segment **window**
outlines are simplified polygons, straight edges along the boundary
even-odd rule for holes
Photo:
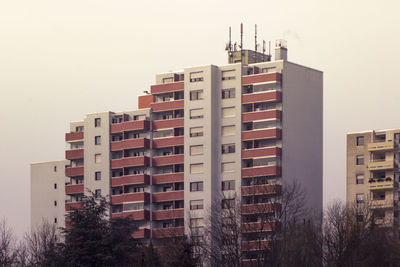
[[[191,182],[190,185],[190,191],[192,192],[203,191],[203,182]]]
[[[101,154],[95,154],[95,163],[101,163],[102,159],[101,158]]]
[[[54,201],[54,206],[57,206],[57,201]]]
[[[364,144],[364,136],[357,136],[356,140],[357,146],[365,145]]]
[[[57,218],[54,218],[54,223],[57,223]]]
[[[54,172],[57,172],[57,166],[54,166]]]
[[[95,118],[94,123],[96,128],[97,127],[101,127],[101,118]]]
[[[190,128],[190,137],[196,137],[203,136],[203,127],[194,127]]]
[[[101,180],[101,173],[102,172],[98,171],[96,172],[95,173],[95,180],[97,181]]]
[[[204,80],[203,73],[203,71],[198,71],[200,72],[191,72],[190,75],[190,82],[200,82]]]
[[[194,91],[190,91],[190,100],[202,100],[203,98],[203,90],[192,90]]]
[[[358,193],[360,194],[356,194],[356,203],[364,203],[364,194],[362,193]]]
[[[95,145],[100,145],[101,143],[101,136],[95,136]]]
[[[95,197],[97,198],[101,196],[101,189],[96,189],[95,192]]]
[[[192,145],[194,146],[190,146],[190,154],[191,156],[196,155],[203,155],[203,145]]]
[[[168,78],[163,78],[163,84],[170,83],[174,82],[174,77],[166,77]]]
[[[225,80],[234,80],[235,78],[235,70],[228,70],[226,71],[222,71],[222,78],[223,82]]]
[[[235,98],[235,88],[230,88],[228,89],[223,89],[222,92],[222,99],[226,99]]]
[[[223,199],[222,202],[222,209],[229,209],[234,208],[235,204],[235,199]]]
[[[230,136],[235,134],[235,125],[231,125],[227,126],[222,126],[222,136]]]
[[[364,184],[364,175],[357,175],[356,178],[356,184]]]
[[[234,171],[235,163],[236,162],[225,162],[221,164],[221,168],[222,172],[232,172]]]
[[[190,119],[196,119],[203,118],[203,108],[199,108],[201,109],[191,109],[190,112]]]
[[[235,117],[235,107],[225,107],[223,108],[222,109],[222,117],[225,118],[231,117]]]
[[[57,189],[57,183],[54,184],[54,189]]]
[[[228,181],[222,181],[222,191],[233,190],[235,190],[235,182],[234,180],[230,180]]]
[[[364,165],[364,155],[357,155],[356,158],[356,165]]]
[[[203,218],[192,218],[194,219],[190,219],[190,227],[193,228],[199,228],[204,226],[204,222]]]
[[[199,173],[203,173],[203,163],[196,163],[194,164],[190,164],[190,173],[194,174]]]
[[[190,203],[190,210],[198,210],[203,209],[203,199],[199,200],[191,200]]]
[[[222,154],[236,153],[235,152],[235,144],[231,143],[233,144],[223,144],[222,147]]]

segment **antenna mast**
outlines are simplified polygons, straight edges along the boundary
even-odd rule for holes
[[[255,24],[255,52],[257,52],[257,24]]]
[[[263,61],[265,61],[265,56],[266,46],[266,42],[267,41],[263,40],[263,46],[262,50],[263,54]]]
[[[241,35],[241,41],[240,45],[241,53],[241,62],[243,65],[243,23],[241,23],[241,29],[240,27]]]

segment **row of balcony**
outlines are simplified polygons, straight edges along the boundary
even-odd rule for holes
[[[149,166],[150,162],[150,161],[149,157],[145,156],[137,156],[135,157],[129,157],[111,160],[111,168],[113,169],[126,167]],[[152,166],[161,166],[179,164],[183,164],[184,162],[184,155],[182,154],[178,154],[176,155],[170,155],[153,157],[152,160]]]
[[[146,202],[146,203],[150,202],[150,193],[146,192],[140,192],[136,193],[128,193],[119,195],[115,195],[111,196],[111,200],[112,204],[121,204],[125,202]],[[178,191],[160,192],[155,192],[151,194],[152,200],[152,202],[161,202],[177,200],[183,200],[184,198],[184,191],[182,190],[176,190]]]
[[[172,227],[170,228],[159,228],[153,229],[151,230],[146,228],[140,229],[136,231],[132,234],[133,237],[139,239],[146,238],[146,239],[150,238],[150,232],[152,232],[152,237],[155,238],[164,238],[182,236],[184,235],[184,227]]]
[[[152,220],[164,220],[180,218],[184,218],[184,210],[183,208],[181,209],[160,210],[154,211],[152,213]],[[128,211],[116,213],[112,213],[111,216],[113,218],[121,218],[130,216],[134,220],[150,220],[150,211],[146,210],[140,210],[136,211]]]

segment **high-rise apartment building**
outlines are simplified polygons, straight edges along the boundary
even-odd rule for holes
[[[322,148],[323,76],[322,72],[287,61],[287,48],[281,42],[275,49],[275,60],[271,62],[271,56],[248,50],[229,52],[229,64],[221,66],[209,65],[186,68],[182,71],[156,75],[156,82],[145,95],[138,96],[138,110],[123,112],[107,112],[88,114],[84,120],[71,123],[65,138],[67,144],[65,176],[69,179],[65,186],[65,212],[79,206],[86,188],[97,194],[110,195],[112,206],[112,217],[132,215],[140,228],[133,236],[145,240],[152,238],[155,242],[170,235],[183,235],[191,228],[201,228],[211,205],[222,200],[222,207],[230,205],[235,198],[241,199],[244,223],[257,224],[257,206],[264,205],[272,213],[281,207],[275,201],[286,183],[296,181],[306,189],[308,205],[317,211],[322,211]],[[39,191],[32,190],[33,200]]]
[[[398,190],[399,174],[399,155],[398,148],[400,144],[400,129],[392,129],[388,130],[370,131],[351,133],[347,133],[347,201],[349,205],[365,203],[370,207],[378,223],[385,226],[391,226],[398,225],[398,217],[399,213],[398,208],[399,194]]]

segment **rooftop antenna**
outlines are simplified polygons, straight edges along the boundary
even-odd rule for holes
[[[241,51],[241,62],[243,65],[243,23],[241,23],[240,31],[241,35],[240,47]]]
[[[271,60],[271,56],[272,58],[271,53],[271,41],[269,41],[269,53],[268,54],[269,60]]]
[[[257,24],[255,24],[255,52],[257,52]]]
[[[263,55],[263,61],[265,61],[265,57],[266,47],[266,42],[267,41],[263,40],[263,45],[262,49]]]

